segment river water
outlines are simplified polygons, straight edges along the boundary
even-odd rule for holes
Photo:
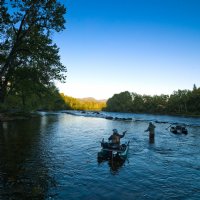
[[[6,122],[0,123],[0,200],[46,199],[65,200],[72,199],[98,200],[102,199],[117,200],[125,199],[129,200],[136,199],[169,199],[200,200],[200,118],[179,117],[152,115],[146,115],[119,113],[109,113],[103,112],[99,114],[88,113],[84,113],[73,111],[71,114],[58,112],[56,113],[41,113],[41,117],[25,121]],[[123,163],[114,163],[110,161],[106,161],[101,163],[97,162],[97,154],[100,149],[100,142],[104,137],[105,141],[111,134],[113,128],[117,128],[119,132],[127,130],[126,136],[121,141],[122,143],[130,140],[130,147],[127,160]],[[186,123],[188,130],[188,135],[176,135],[169,132],[168,128],[170,123]],[[147,128],[149,121],[153,121],[156,126],[155,133],[155,142],[151,145],[148,140],[148,133],[143,131]],[[107,120],[105,116],[117,117],[117,120]],[[119,120],[122,118],[130,118],[133,120]]]

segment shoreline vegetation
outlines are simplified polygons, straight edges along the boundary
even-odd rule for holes
[[[92,98],[79,99],[60,94],[54,83],[56,81],[65,82],[67,69],[61,62],[59,52],[59,48],[54,42],[51,37],[52,33],[56,33],[65,30],[65,18],[66,10],[65,5],[55,1],[48,1],[48,7],[46,7],[46,1],[34,1],[30,0],[30,2],[22,1],[14,1],[10,4],[3,1],[0,7],[1,26],[0,33],[2,39],[0,39],[1,52],[0,59],[0,121],[9,120],[27,119],[31,117],[34,112],[38,110],[45,111],[70,110],[82,110],[116,112],[137,113],[159,114],[168,115],[200,116],[200,90],[194,83],[193,90],[179,90],[170,95],[156,95],[152,96],[146,95],[140,95],[136,93],[126,91],[114,95],[107,100],[98,101]]]
[[[200,117],[200,88],[197,88],[195,84],[193,86],[193,90],[181,90],[175,91],[170,95],[163,95],[165,94],[151,96],[147,95],[142,95],[135,93],[131,93],[127,91],[118,94],[114,94],[113,97],[108,99],[105,108],[103,108],[104,111],[113,112],[141,113],[152,114],[174,115],[183,116]]]
[[[194,84],[193,90],[179,90],[170,95],[154,95],[156,96],[140,95],[135,93],[131,93],[127,91],[115,94],[107,100],[97,100],[93,98],[86,98],[80,99],[67,96],[62,93],[60,94],[58,90],[55,86],[51,87],[51,90],[46,91],[41,98],[34,94],[26,96],[26,102],[17,94],[8,96],[4,104],[0,103],[0,122],[6,121],[21,120],[26,120],[35,117],[40,116],[36,111],[54,111],[75,110],[84,112],[89,111],[98,112],[102,111],[111,112],[131,113],[140,114],[167,115],[173,116],[192,117],[200,117],[200,88],[197,88]]]
[[[35,112],[31,112],[15,111],[11,111],[7,112],[0,112],[0,122],[18,121],[19,120],[28,120],[32,118],[39,117],[40,115]]]

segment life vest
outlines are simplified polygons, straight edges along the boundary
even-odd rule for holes
[[[117,144],[121,143],[120,142],[120,136],[115,134],[112,136],[112,143]]]

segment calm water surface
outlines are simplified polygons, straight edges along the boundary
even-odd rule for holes
[[[164,116],[123,114],[117,113],[109,113],[109,115],[120,117],[131,117],[138,120],[133,121],[113,120],[109,120],[101,118],[69,115],[65,113],[43,113],[41,118],[37,118],[26,121],[6,122],[0,124],[0,200],[47,199],[63,200],[70,199],[112,199],[159,199],[171,199],[200,200],[200,118],[187,118]],[[120,132],[127,130],[128,132],[122,142],[131,140],[128,158],[123,164],[106,161],[101,163],[97,163],[97,153],[100,149],[100,142],[103,138],[107,139],[111,133],[113,128],[117,128]],[[167,130],[171,122],[180,122],[188,124],[188,135],[174,135]],[[155,144],[149,144],[148,137],[148,133],[144,132],[148,125],[149,120],[154,121],[160,121],[166,123],[155,123],[156,128]]]

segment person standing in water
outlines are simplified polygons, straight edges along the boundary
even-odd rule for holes
[[[154,143],[155,134],[155,130],[156,126],[151,122],[150,122],[148,127],[145,131],[145,132],[149,132],[149,141],[150,143]]]

